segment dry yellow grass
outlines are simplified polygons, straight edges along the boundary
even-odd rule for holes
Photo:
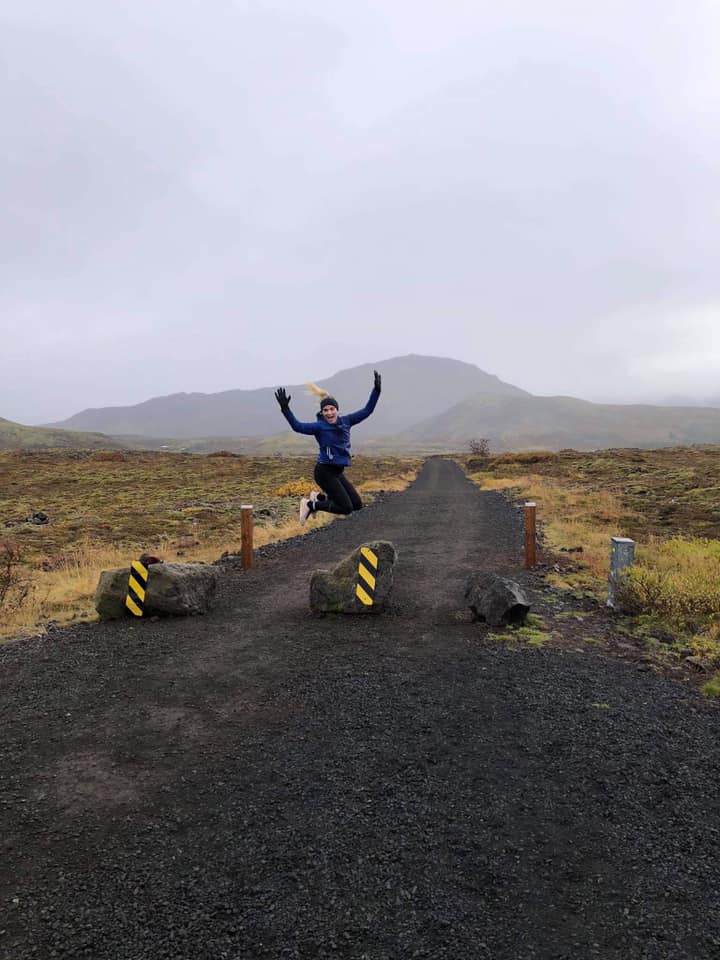
[[[476,473],[471,476],[482,488],[508,491],[518,499],[536,502],[538,523],[545,545],[556,553],[563,549],[582,547],[582,552],[572,553],[575,569],[572,580],[586,589],[605,590],[609,569],[609,545],[611,536],[624,536],[631,513],[623,504],[620,495],[606,490],[589,490],[585,487],[572,485],[532,473],[513,477],[499,477],[489,473]],[[571,585],[565,575],[551,575],[551,580],[561,586]]]
[[[51,571],[33,569],[25,572],[30,584],[30,591],[25,602],[16,609],[5,610],[0,628],[0,637],[29,634],[48,621],[63,622],[94,617],[92,600],[99,576],[99,571],[128,564],[129,558],[126,550],[99,543],[87,543],[72,550],[66,551]]]
[[[397,474],[364,481],[358,484],[357,488],[360,493],[389,492],[398,492],[404,490],[414,480],[417,475],[417,469]]]

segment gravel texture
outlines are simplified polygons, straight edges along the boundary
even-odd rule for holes
[[[720,957],[720,711],[690,690],[630,663],[593,653],[508,646],[491,640],[462,603],[466,575],[486,569],[513,577],[541,604],[541,579],[521,570],[522,533],[519,512],[498,494],[479,492],[452,462],[430,459],[412,488],[307,536],[259,551],[255,568],[244,573],[232,559],[222,565],[219,604],[207,617],[80,626],[0,648],[0,958],[91,958],[95,960],[243,960],[251,958],[426,958],[692,960]],[[380,618],[312,617],[307,606],[310,572],[334,564],[363,540],[391,539],[399,551],[391,609]]]

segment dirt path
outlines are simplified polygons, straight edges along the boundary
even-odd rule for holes
[[[520,578],[540,605],[547,603],[539,577],[522,572],[519,514],[497,494],[479,492],[451,462],[430,459],[410,490],[297,540],[264,549],[251,573],[226,563],[219,606],[208,618],[94,625],[0,648],[0,958],[90,957],[94,960],[245,960],[251,958],[508,958],[703,959],[720,957],[720,712],[689,690],[623,662],[582,651],[511,648],[492,640],[462,607],[462,583],[469,572],[487,567]],[[309,571],[330,565],[366,539],[392,539],[400,553],[392,609],[380,618],[313,619],[307,608]]]

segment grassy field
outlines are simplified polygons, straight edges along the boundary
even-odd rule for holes
[[[590,453],[567,450],[555,453],[541,451],[462,460],[471,477],[483,488],[504,490],[517,499],[535,500],[542,543],[548,551],[548,577],[559,589],[589,594],[599,600],[606,599],[611,536],[630,536],[636,543],[636,562],[622,587],[622,608],[634,615],[633,628],[651,635],[670,630],[676,639],[667,646],[668,656],[679,650],[691,651],[703,669],[720,668],[720,447],[706,446],[652,450],[620,449]],[[708,694],[718,687],[718,679],[708,683]]]
[[[638,540],[679,534],[696,537],[720,538],[720,446],[702,446],[650,450],[622,449],[591,452],[565,451],[554,453],[541,451],[517,454],[506,454],[482,460],[467,458],[468,468],[475,473],[497,478],[531,480],[581,491],[583,500],[588,500],[588,514],[592,514],[592,496],[596,499],[602,520],[602,498],[609,494],[621,503],[621,514],[625,534]]]
[[[53,451],[37,452],[0,452],[0,637],[35,631],[50,619],[59,622],[94,616],[92,600],[100,569],[125,565],[146,550],[168,561],[215,560],[224,552],[240,550],[240,504],[254,505],[255,545],[303,533],[297,521],[298,498],[312,488],[313,458],[260,458],[221,453],[203,455],[114,451]],[[367,500],[378,490],[402,489],[415,474],[420,460],[356,457],[349,475]],[[48,515],[49,523],[40,526],[26,521],[36,511]]]

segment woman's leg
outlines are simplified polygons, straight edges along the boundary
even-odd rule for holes
[[[363,505],[361,498],[351,481],[343,473],[339,478],[351,502],[353,511],[356,511],[362,509]]]
[[[362,506],[359,496],[352,485],[343,475],[343,468],[328,464],[315,463],[314,476],[316,482],[326,495],[326,499],[315,501],[313,512],[329,512],[333,514],[348,515]]]

